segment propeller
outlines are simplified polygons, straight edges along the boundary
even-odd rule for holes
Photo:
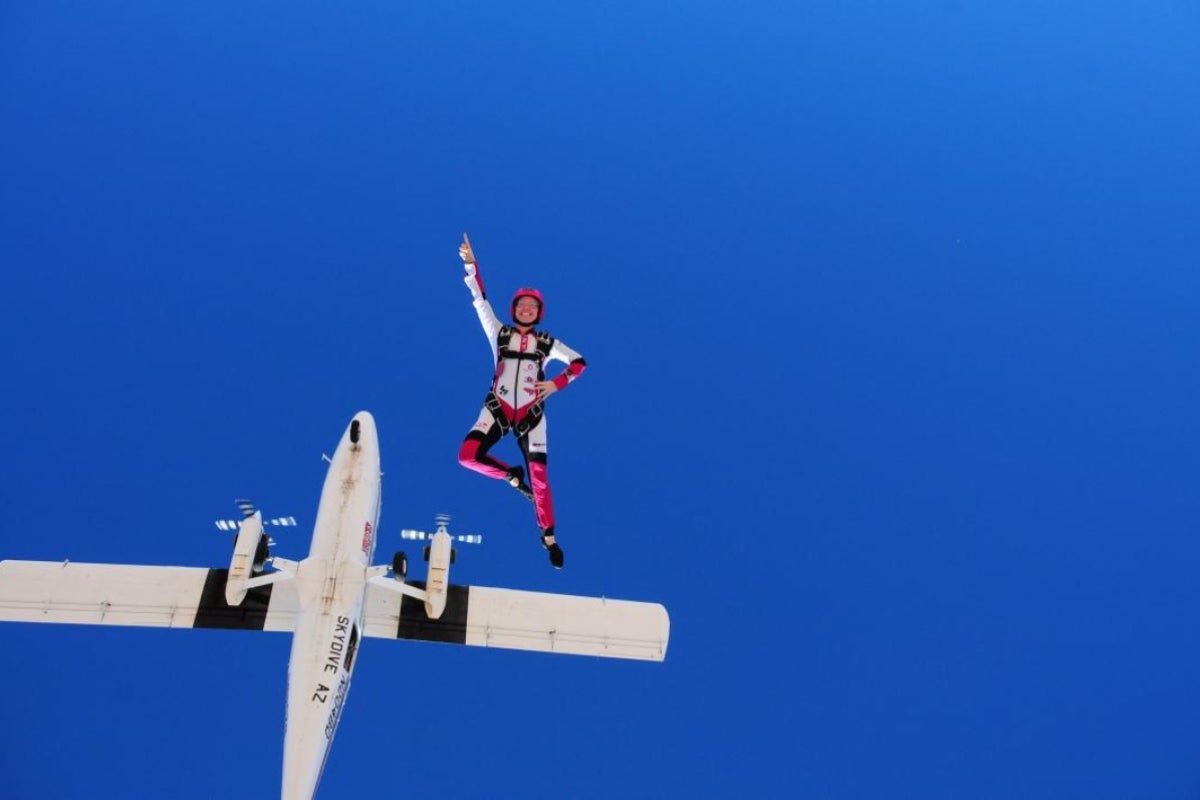
[[[400,538],[408,540],[429,540],[437,533],[446,532],[452,540],[465,543],[480,544],[482,540],[482,535],[476,534],[448,534],[447,528],[450,520],[449,514],[436,514],[435,521],[438,529],[433,533],[412,529],[402,529]]]
[[[262,520],[264,527],[268,526],[283,527],[299,527],[296,519],[292,516]],[[245,519],[251,517],[259,511],[250,500],[239,499],[234,502],[242,512]],[[237,531],[239,527],[239,521],[235,520],[222,519],[215,522],[216,527],[223,531]]]

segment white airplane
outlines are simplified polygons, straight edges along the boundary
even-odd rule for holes
[[[0,619],[9,621],[196,628],[225,628],[292,632],[281,797],[285,800],[313,799],[346,699],[361,637],[418,639],[478,646],[656,661],[665,659],[670,622],[665,608],[658,604],[449,584],[454,552],[444,523],[430,539],[427,580],[406,582],[406,559],[398,552],[391,566],[372,566],[381,507],[380,457],[375,422],[369,412],[356,413],[339,442],[324,483],[308,557],[298,562],[268,555],[261,513],[255,511],[240,522],[229,569],[0,560]]]

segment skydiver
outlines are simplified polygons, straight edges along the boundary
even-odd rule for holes
[[[464,280],[472,295],[474,307],[492,347],[496,365],[491,387],[478,418],[461,445],[458,458],[463,466],[492,478],[504,480],[533,502],[542,543],[554,568],[562,568],[564,552],[555,539],[555,523],[547,467],[547,426],[544,410],[544,400],[581,376],[587,364],[579,354],[546,332],[534,329],[544,317],[544,299],[537,289],[519,288],[511,300],[512,325],[501,324],[487,299],[478,266],[466,233],[458,251],[466,272]],[[515,435],[527,468],[509,466],[489,455],[489,449],[510,431]],[[545,380],[544,367],[546,360],[562,360],[568,367],[552,380]],[[528,469],[529,483],[524,480]]]

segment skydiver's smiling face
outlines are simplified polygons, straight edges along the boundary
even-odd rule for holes
[[[537,318],[540,306],[536,299],[529,297],[523,297],[515,304],[515,317],[518,323],[524,325],[533,325]]]

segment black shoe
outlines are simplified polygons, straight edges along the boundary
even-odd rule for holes
[[[508,470],[506,479],[509,484],[529,500],[534,500],[533,493],[529,485],[525,484],[525,476],[524,469],[520,466],[514,466]]]
[[[542,536],[542,542],[549,554],[549,559],[552,565],[557,569],[562,569],[564,561],[564,553],[560,546],[556,543],[547,543],[548,539],[554,536],[553,526],[544,530]]]

